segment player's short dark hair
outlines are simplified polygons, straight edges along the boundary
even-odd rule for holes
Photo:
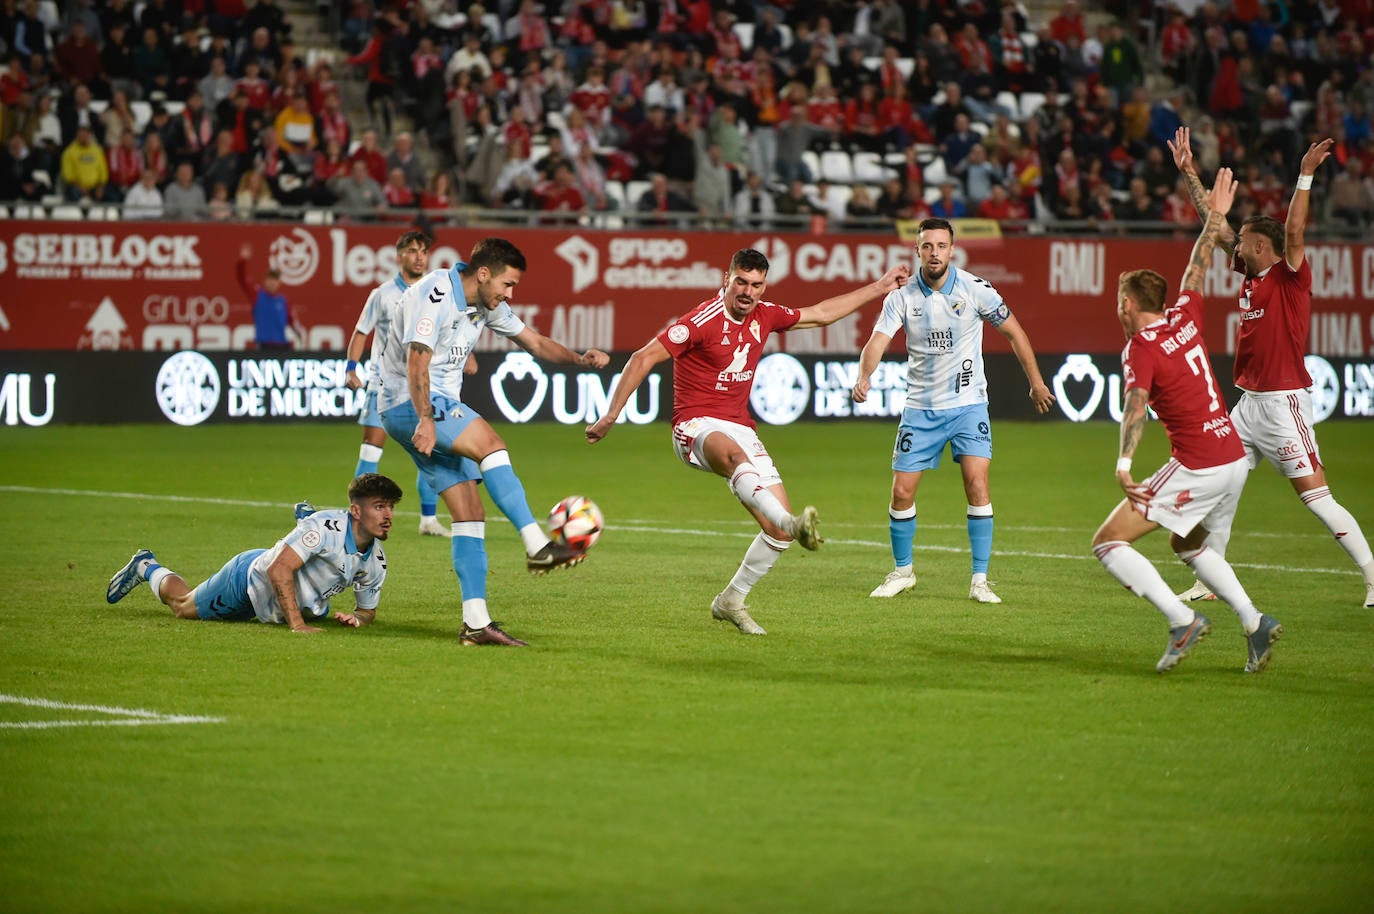
[[[955,235],[952,223],[948,220],[938,217],[929,217],[922,220],[918,226],[918,235],[928,230],[932,230],[941,229],[949,232],[952,241]]]
[[[736,274],[743,271],[757,271],[766,274],[769,268],[769,263],[765,255],[756,249],[748,248],[737,250],[732,257],[729,266],[729,272]]]
[[[484,266],[494,274],[500,274],[507,268],[513,268],[524,272],[527,268],[526,256],[511,242],[503,238],[488,237],[477,242],[468,259],[464,275],[471,275]]]
[[[430,236],[422,231],[409,231],[400,236],[396,243],[396,249],[399,253],[413,243],[419,243],[424,250],[429,250],[432,246],[432,240]]]
[[[350,503],[359,503],[371,498],[380,498],[393,504],[400,501],[403,495],[402,489],[390,478],[377,473],[365,473],[357,476],[353,479],[348,488],[348,495]]]
[[[1242,224],[1242,228],[1249,226],[1253,232],[1260,234],[1269,239],[1276,254],[1282,256],[1285,251],[1285,231],[1284,224],[1271,216],[1263,215],[1256,215],[1246,218]]]
[[[1122,273],[1119,280],[1119,288],[1133,300],[1142,311],[1153,313],[1163,313],[1168,287],[1168,281],[1158,272],[1146,268]]]

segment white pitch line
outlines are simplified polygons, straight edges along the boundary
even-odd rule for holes
[[[225,718],[202,716],[167,714],[149,710],[95,705],[67,703],[46,699],[0,694],[0,704],[13,704],[50,710],[79,711],[113,715],[117,719],[80,721],[63,720],[43,721],[0,721],[0,729],[40,729],[93,726],[132,726],[174,724],[223,723]]]
[[[268,501],[91,490],[0,485],[0,492],[116,498],[138,500],[212,504],[281,509],[283,504]],[[670,535],[697,536],[755,536],[753,532],[735,532],[655,526],[653,521],[631,520],[608,525],[607,530],[622,529]],[[1231,562],[1232,567],[1272,571],[1342,575],[1356,573],[1349,569],[1322,568],[1235,562]],[[1063,560],[1093,560],[1091,554],[1071,554],[996,550],[994,555]],[[1082,534],[1084,530],[1062,527],[1029,526],[1002,528],[1026,532],[1049,532]],[[880,548],[890,548],[890,543],[865,540],[826,539],[833,544]],[[923,544],[914,546],[918,550],[935,552],[964,553],[967,549]],[[1295,538],[1306,534],[1291,535],[1263,532],[1242,532],[1234,533],[1233,538],[1251,536]],[[923,530],[964,530],[962,526],[953,525],[921,524]],[[739,526],[747,526],[747,522],[739,522]]]
[[[606,530],[626,529],[641,532],[696,536],[728,536],[740,538],[751,538],[757,534],[750,532],[730,532],[675,528],[663,528],[632,522],[623,524],[608,524]],[[1257,570],[1344,575],[1358,573],[1352,569],[1321,568],[1237,562],[1231,562],[1232,567]],[[1068,554],[996,549],[993,554],[1000,557],[1022,557],[1044,559],[1086,561],[1096,561],[1090,552]],[[890,543],[856,539],[824,538],[826,544],[890,549]],[[924,544],[915,544],[913,548],[918,551],[958,554],[967,554],[967,547]],[[947,529],[962,529],[951,527]]]

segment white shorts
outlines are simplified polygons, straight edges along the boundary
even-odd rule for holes
[[[1258,393],[1244,392],[1232,413],[1232,419],[1245,449],[1251,470],[1257,466],[1261,457],[1267,460],[1285,477],[1291,479],[1312,475],[1320,464],[1319,451],[1313,426],[1311,396],[1307,389]]]
[[[703,449],[707,438],[713,433],[721,433],[733,440],[746,454],[760,476],[762,485],[767,486],[781,483],[781,478],[770,455],[754,429],[744,425],[723,420],[703,417],[686,420],[673,426],[672,434],[674,450],[679,459],[691,467],[709,472],[714,472],[705,457]]]
[[[1172,458],[1144,484],[1152,493],[1152,501],[1142,512],[1147,519],[1181,536],[1188,536],[1200,523],[1210,532],[1230,529],[1250,467],[1247,458],[1240,458],[1230,463],[1215,467],[1191,470]]]

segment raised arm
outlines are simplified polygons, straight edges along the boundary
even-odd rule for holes
[[[657,337],[633,354],[625,365],[611,394],[606,413],[594,422],[586,427],[585,434],[589,443],[595,443],[605,437],[634,392],[655,366],[670,358],[670,353]]]
[[[1167,142],[1175,163],[1181,174],[1185,177],[1190,197],[1201,220],[1206,223],[1211,209],[1207,199],[1207,193],[1197,174],[1192,155],[1189,128],[1181,126],[1176,132],[1174,140]],[[1215,243],[1230,255],[1234,254],[1237,238],[1229,226],[1225,225],[1216,238]]]
[[[791,329],[806,329],[828,325],[857,310],[875,297],[880,298],[906,284],[910,274],[910,265],[903,263],[889,269],[879,280],[855,290],[800,309],[801,318]]]
[[[1291,269],[1298,270],[1305,258],[1305,229],[1309,213],[1312,181],[1316,168],[1329,157],[1334,141],[1331,137],[1311,145],[1301,160],[1300,172],[1290,204],[1285,224],[1285,258]]]
[[[241,247],[239,259],[236,264],[236,278],[241,288],[250,300],[256,298],[259,286],[248,277],[248,262],[252,254],[252,247],[246,244]]]
[[[1234,201],[1236,185],[1232,171],[1227,167],[1218,170],[1216,182],[1210,193],[1205,198],[1207,209],[1203,227],[1193,249],[1181,286],[1184,291],[1201,291],[1222,226],[1226,225],[1225,216]]]

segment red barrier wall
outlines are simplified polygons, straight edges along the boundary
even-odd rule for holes
[[[344,348],[369,289],[394,275],[394,241],[404,227],[367,225],[301,226],[296,225],[20,222],[0,222],[0,349],[243,349],[252,345],[251,306],[233,277],[240,245],[251,242],[256,252],[250,273],[259,278],[269,262],[282,273],[286,295],[308,328],[307,349]],[[713,294],[734,249],[756,246],[771,259],[768,299],[797,308],[849,290],[911,255],[911,247],[893,237],[858,235],[813,236],[742,233],[605,232],[512,228],[495,231],[444,229],[436,240],[433,267],[450,265],[483,234],[502,234],[524,250],[531,267],[516,293],[515,306],[536,329],[576,348],[634,350],[675,316]],[[1040,354],[1116,351],[1124,342],[1114,314],[1115,277],[1127,268],[1152,267],[1172,278],[1182,275],[1192,240],[1072,239],[1020,237],[962,243],[956,263],[993,282],[1027,330]],[[1374,245],[1316,244],[1307,247],[1314,269],[1312,353],[1362,359],[1374,350]],[[1219,252],[1207,280],[1209,341],[1216,351],[1230,352],[1238,319],[1238,279]],[[880,304],[828,328],[782,335],[781,346],[789,351],[853,354],[862,346]],[[989,333],[988,350],[1006,351],[1001,334]],[[507,348],[502,340],[487,340],[489,350]]]

